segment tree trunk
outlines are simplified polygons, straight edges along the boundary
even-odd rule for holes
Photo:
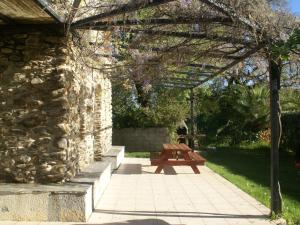
[[[281,66],[281,62],[275,61],[274,59],[270,59],[269,62],[270,89],[270,104],[271,126],[271,212],[277,215],[282,214],[282,200],[279,181],[279,149],[281,134],[281,114],[279,94],[280,84]]]
[[[194,149],[195,145],[194,139],[195,135],[195,126],[194,109],[194,93],[193,89],[191,89],[190,96],[190,110],[191,128],[191,132],[189,140],[189,147],[192,149]]]
[[[143,107],[144,107],[144,108],[149,106],[149,101],[150,97],[149,93],[146,93],[145,91],[142,83],[138,81],[134,81],[137,92],[137,100],[139,104]]]

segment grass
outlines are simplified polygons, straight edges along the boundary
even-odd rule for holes
[[[134,158],[150,158],[150,152],[125,152],[125,157]]]
[[[212,152],[203,152],[202,155],[208,159],[207,166],[249,194],[268,207],[270,202],[270,164],[269,147],[265,144],[258,143],[254,144],[231,147],[225,145],[217,147],[217,150]],[[289,225],[300,225],[300,171],[294,168],[294,158],[287,154],[280,154],[280,177],[281,189],[283,197],[283,216],[287,221]],[[150,158],[150,153],[148,152],[127,152],[125,157]]]
[[[203,153],[208,161],[207,166],[252,196],[265,205],[269,207],[270,201],[270,164],[269,147],[264,144],[254,144],[250,145],[246,145],[234,147],[224,146],[217,148],[217,151]],[[287,154],[280,154],[280,181],[283,200],[283,216],[288,222],[288,224],[295,225],[300,225],[300,175],[298,170],[294,168],[294,158]]]

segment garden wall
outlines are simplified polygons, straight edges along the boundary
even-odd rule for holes
[[[112,123],[111,114],[111,84],[109,79],[105,78],[103,74],[88,68],[77,60],[76,48],[73,44],[71,36],[65,37],[63,31],[45,26],[30,29],[14,28],[2,28],[0,39],[0,181],[5,182],[40,183],[62,182],[72,177],[83,168],[106,152],[111,148]]]
[[[113,145],[118,145],[125,146],[126,151],[160,151],[162,147],[162,144],[166,143],[170,143],[171,139],[169,132],[167,128],[125,128],[123,129],[114,129],[113,132]]]

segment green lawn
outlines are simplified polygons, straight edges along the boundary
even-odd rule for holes
[[[233,147],[218,147],[216,152],[207,152],[202,154],[208,159],[207,166],[233,183],[268,207],[270,202],[270,164],[269,147],[265,145],[251,145],[253,146]],[[282,193],[283,197],[284,211],[283,217],[289,222],[287,224],[300,225],[300,171],[294,168],[294,158],[286,154],[281,154],[280,159],[280,180]]]
[[[134,158],[150,158],[150,152],[126,152],[125,150],[125,157]]]
[[[270,180],[270,166],[269,147],[262,144],[255,144],[255,145],[239,147],[218,147],[216,152],[203,152],[202,155],[208,159],[207,166],[230,181],[255,198],[264,204],[269,207],[270,197],[270,192],[269,188]],[[280,157],[280,176],[281,188],[283,196],[284,210],[284,217],[288,222],[289,225],[300,225],[300,171],[294,168],[294,161],[292,157],[286,154],[282,154]],[[149,152],[134,152],[125,154],[128,157],[142,157],[149,158],[150,154]]]

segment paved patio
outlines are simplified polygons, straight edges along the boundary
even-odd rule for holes
[[[87,224],[132,225],[177,225],[181,224],[188,225],[235,225],[233,224],[248,225],[252,224],[259,225],[268,225],[273,224],[266,218],[270,210],[229,182],[206,167],[200,167],[201,175],[193,174],[191,167],[184,167],[166,168],[165,172],[159,175],[154,173],[155,167],[150,166],[150,159],[144,159],[126,158],[124,163],[115,174],[113,174],[111,182],[108,187]],[[85,224],[83,223],[58,223],[34,222],[30,223],[18,222],[0,222],[0,225],[40,225]]]

